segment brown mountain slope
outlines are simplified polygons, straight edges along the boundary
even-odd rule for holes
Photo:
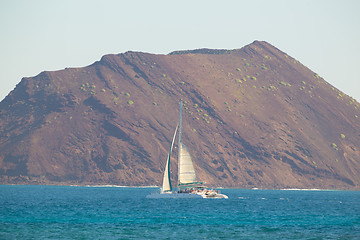
[[[334,188],[359,189],[360,185],[360,106],[358,102],[342,93],[297,61],[266,42],[256,42],[237,50],[214,50],[206,49],[174,52],[168,55],[158,55],[135,52],[105,56],[99,61],[88,67],[67,69],[53,72],[44,72],[33,78],[24,78],[17,86],[0,104],[0,183],[59,183],[142,185],[160,185],[166,158],[172,135],[178,120],[178,105],[181,98],[184,103],[183,140],[192,153],[198,178],[208,184],[236,187],[296,188]],[[177,173],[177,163],[174,157],[171,167],[173,172]]]

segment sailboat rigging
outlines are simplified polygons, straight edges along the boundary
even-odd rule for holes
[[[160,194],[152,194],[146,197],[151,198],[229,198],[225,195],[220,193],[216,190],[209,190],[204,187],[202,182],[198,181],[196,175],[192,159],[190,154],[186,146],[182,142],[181,136],[182,118],[181,113],[182,107],[182,103],[180,99],[179,116],[179,122],[175,130],[170,147],[168,155],[164,172],[162,188]],[[171,183],[171,179],[170,164],[171,154],[176,136],[177,131],[178,133],[178,174],[177,191],[173,191]]]

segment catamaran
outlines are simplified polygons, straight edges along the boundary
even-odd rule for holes
[[[212,189],[210,190],[205,188],[202,182],[198,181],[196,175],[191,156],[186,146],[182,143],[181,138],[181,125],[182,121],[181,116],[182,103],[180,99],[179,118],[179,123],[175,130],[170,147],[167,159],[163,178],[163,182],[160,194],[153,194],[146,196],[149,198],[228,198],[228,196],[222,194],[217,190]],[[176,136],[177,132],[179,133],[178,139],[178,176],[177,191],[174,191],[172,187],[171,181],[170,162],[171,154]]]

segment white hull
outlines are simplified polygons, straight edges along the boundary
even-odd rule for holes
[[[201,196],[203,197],[201,198],[205,198],[220,199],[228,199],[228,196],[217,192],[205,190],[201,192],[197,192],[196,194],[197,194]]]
[[[146,197],[146,198],[151,199],[177,199],[182,198],[180,199],[197,198],[204,198],[200,195],[191,193],[153,193],[155,194],[151,194],[147,196]]]
[[[200,195],[204,198],[219,199],[228,199],[228,196],[223,194],[217,193],[213,195],[205,195],[207,194]]]
[[[219,199],[228,199],[228,196],[223,194],[217,193],[203,194],[205,193],[154,193],[147,196],[146,197],[146,198],[151,199],[174,199],[183,198],[181,199],[188,198],[200,198]]]

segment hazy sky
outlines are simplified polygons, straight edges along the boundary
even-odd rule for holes
[[[24,76],[34,76],[45,70],[58,70],[68,67],[76,67],[87,66],[100,59],[104,54],[125,52],[129,50],[161,54],[166,54],[175,50],[206,48],[234,49],[242,47],[256,40],[263,40],[268,42],[301,62],[340,90],[360,101],[360,58],[360,0],[300,0],[265,0],[261,1],[253,0],[214,1],[190,0],[172,1],[140,0],[118,1],[104,0],[100,1],[82,0],[0,0],[0,101],[8,94]]]

